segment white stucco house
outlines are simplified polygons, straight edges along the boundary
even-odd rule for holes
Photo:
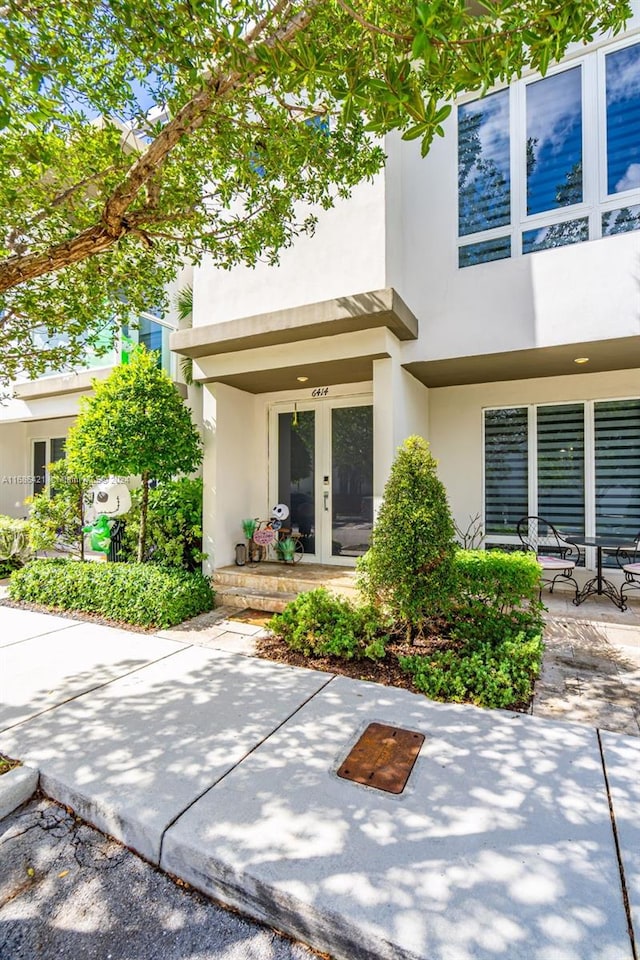
[[[350,565],[364,549],[397,445],[414,432],[430,440],[457,522],[464,528],[472,515],[481,514],[489,543],[514,543],[518,518],[538,513],[571,532],[586,534],[640,531],[640,15],[624,35],[577,48],[543,78],[531,75],[482,99],[462,96],[447,123],[446,134],[422,160],[419,147],[391,135],[386,142],[386,171],[320,217],[314,238],[303,238],[283,254],[280,265],[220,272],[205,263],[195,271],[193,328],[172,334],[171,349],[194,359],[194,377],[203,384],[205,515],[205,547],[211,568],[232,562],[244,517],[268,517],[271,505],[284,500],[305,539],[306,557],[327,564]]]
[[[192,358],[202,410],[204,441],[204,545],[210,570],[233,562],[243,517],[267,517],[274,503],[285,501],[305,542],[305,560],[350,567],[365,548],[397,446],[413,432],[429,439],[458,525],[481,514],[488,544],[515,542],[517,520],[536,513],[577,534],[640,531],[640,14],[621,35],[576,48],[543,78],[532,74],[483,98],[462,96],[425,160],[418,145],[388,136],[386,170],[319,217],[316,232],[282,254],[280,265],[218,271],[205,261],[193,272],[193,326],[170,334],[174,371],[177,356]],[[33,474],[55,455],[91,377],[78,373],[16,386],[16,398],[0,411],[1,474]],[[21,515],[20,492],[0,484],[0,512]]]

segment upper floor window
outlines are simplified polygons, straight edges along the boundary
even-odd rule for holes
[[[458,254],[460,267],[640,229],[640,41],[604,48],[558,69],[543,78],[522,80],[506,89],[458,107]]]

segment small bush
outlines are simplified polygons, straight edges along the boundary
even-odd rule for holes
[[[202,504],[203,488],[201,479],[181,478],[177,480],[165,481],[149,491],[145,560],[167,566],[178,566],[192,571],[200,569],[202,561],[207,556],[202,551]],[[124,560],[136,560],[139,538],[142,489],[132,490],[132,508],[123,518],[125,526],[122,548]]]
[[[24,564],[31,554],[28,532],[28,521],[21,519],[17,519],[7,516],[0,516],[0,578],[4,578]]]
[[[41,559],[32,561],[12,575],[9,586],[9,595],[12,600],[31,602],[59,609],[97,614],[113,620],[140,626],[166,628],[212,608],[214,597],[208,580],[201,574],[147,564],[84,562],[62,559]]]
[[[84,541],[82,529],[84,525],[84,496],[92,482],[68,474],[66,461],[63,459],[49,465],[50,483],[43,491],[28,499],[30,510],[28,523],[30,544],[33,551],[56,550],[64,551],[84,559]]]
[[[416,688],[435,700],[473,703],[485,708],[507,708],[526,704],[532,696],[534,680],[539,673],[543,649],[541,635],[526,638],[524,634],[492,643],[484,641],[471,641],[461,650],[448,649],[434,652],[431,656],[412,656],[399,658],[400,666],[411,675]]]
[[[540,581],[540,568],[532,553],[476,550],[458,550],[455,557],[455,569],[458,586],[458,604],[453,617],[451,634],[459,639],[484,641],[496,643],[519,632],[530,638],[541,632],[543,606],[539,599]]]
[[[268,625],[269,629],[278,636],[293,650],[309,657],[333,656],[347,659],[366,657],[373,660],[382,659],[385,655],[386,638],[381,628],[379,614],[371,606],[356,606],[346,599],[332,596],[324,587],[298,595],[282,613],[272,618]]]
[[[424,622],[448,614],[455,589],[454,568],[454,528],[444,487],[436,474],[436,463],[425,440],[413,435],[399,449],[386,485],[382,504],[372,532],[370,549],[359,564],[361,588],[370,602],[381,604],[405,631],[408,638],[420,632]]]

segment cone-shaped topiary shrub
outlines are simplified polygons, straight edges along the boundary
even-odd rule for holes
[[[428,443],[419,436],[411,436],[400,447],[385,488],[383,501],[373,530],[370,549],[359,565],[361,588],[370,601],[381,603],[410,637],[422,632],[426,621],[446,615],[451,605],[455,583],[454,560],[455,549],[454,538],[455,531],[444,487],[436,474],[436,462],[430,452]]]

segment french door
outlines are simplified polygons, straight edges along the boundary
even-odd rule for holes
[[[368,548],[373,518],[373,408],[369,398],[346,398],[292,403],[276,403],[271,407],[269,448],[270,466],[270,504],[286,503],[290,510],[290,526],[301,535],[306,559],[321,563],[352,565]]]

